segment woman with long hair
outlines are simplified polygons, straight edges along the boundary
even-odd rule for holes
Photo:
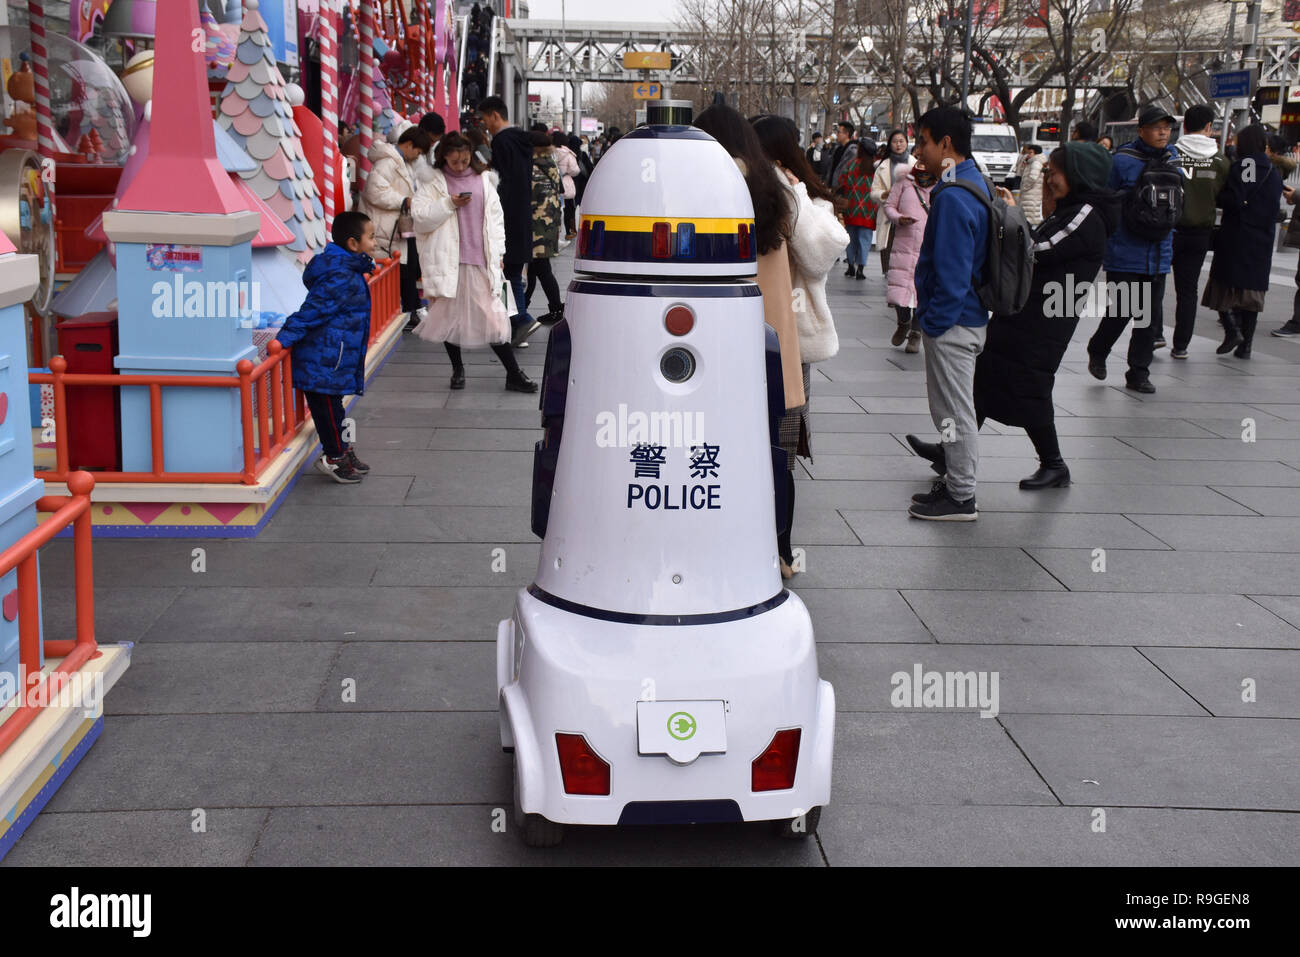
[[[1268,286],[1283,180],[1267,153],[1267,134],[1262,124],[1254,123],[1242,130],[1237,137],[1238,155],[1218,196],[1217,205],[1223,210],[1222,219],[1213,239],[1214,254],[1209,279],[1202,298],[1202,305],[1219,311],[1225,328],[1225,341],[1215,350],[1219,355],[1231,351],[1237,358],[1250,359],[1259,314],[1262,310]]]
[[[504,214],[497,190],[497,176],[474,157],[470,140],[454,131],[438,142],[432,176],[417,192],[411,205],[426,293],[432,303],[425,318],[413,332],[422,339],[443,343],[453,366],[451,389],[465,388],[465,373],[461,349],[489,345],[507,371],[506,390],[534,393],[539,386],[520,370],[509,343],[511,330],[506,308],[499,294],[504,281],[502,262],[505,250]]]
[[[695,126],[712,136],[727,150],[744,176],[751,196],[755,219],[754,236],[757,253],[757,282],[762,293],[765,320],[776,332],[779,340],[786,410],[779,427],[782,447],[787,449],[788,465],[793,470],[794,458],[788,436],[794,434],[796,447],[807,410],[804,373],[793,303],[793,280],[787,243],[792,238],[794,206],[787,183],[764,152],[753,126],[738,112],[722,103],[706,108],[695,120]],[[792,577],[794,559],[787,532],[780,540],[782,576]],[[786,479],[791,512],[793,508],[793,472],[788,470]]]

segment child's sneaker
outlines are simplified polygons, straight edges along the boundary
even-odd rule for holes
[[[369,465],[361,461],[356,455],[355,450],[350,448],[346,451],[345,455],[353,469],[364,475],[369,473],[371,469]]]
[[[346,453],[335,460],[323,454],[315,463],[316,469],[341,484],[359,484],[363,479],[363,474],[354,468]]]

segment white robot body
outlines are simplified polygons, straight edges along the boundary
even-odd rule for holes
[[[534,529],[544,537],[536,582],[519,593],[514,616],[498,625],[497,667],[502,746],[515,754],[516,812],[530,844],[554,843],[556,825],[766,820],[800,821],[829,802],[835,708],[834,689],[819,677],[811,623],[803,603],[782,585],[777,547],[773,468],[768,350],[761,297],[754,281],[753,209],[743,177],[724,149],[692,127],[661,126],[633,131],[605,155],[586,188],[576,265],[588,274],[570,285],[565,321],[552,332],[542,399],[546,438],[539,443],[534,478]]]

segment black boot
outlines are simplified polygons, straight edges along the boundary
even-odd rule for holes
[[[847,264],[846,272],[843,274],[847,277],[853,277],[855,272],[854,264]]]
[[[1052,461],[1043,461],[1033,475],[1021,480],[1018,486],[1023,490],[1037,490],[1049,488],[1065,487],[1070,485],[1070,473],[1064,461],[1058,458]]]
[[[1253,312],[1246,312],[1240,317],[1239,324],[1241,336],[1241,342],[1233,353],[1237,358],[1250,359],[1251,355],[1253,339],[1258,319],[1258,314]]]
[[[923,442],[913,435],[909,434],[906,437],[907,442],[917,455],[929,461],[933,471],[940,475],[946,474],[946,452],[940,444]]]
[[[1216,350],[1216,354],[1223,355],[1229,352],[1242,343],[1242,335],[1236,317],[1230,313],[1222,313],[1220,319],[1225,331],[1225,337],[1223,342]]]
[[[863,270],[863,267],[860,263],[856,268],[855,278],[860,280],[865,278]]]

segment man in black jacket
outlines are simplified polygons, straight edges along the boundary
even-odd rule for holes
[[[523,275],[524,266],[531,261],[533,244],[532,225],[532,182],[533,148],[529,133],[508,123],[508,107],[500,97],[492,96],[479,101],[478,111],[491,138],[491,161],[500,178],[498,190],[503,209],[506,238],[504,273],[511,286],[518,313],[510,318],[513,329],[512,344],[521,348],[526,345],[526,339],[541,326],[526,310]]]

